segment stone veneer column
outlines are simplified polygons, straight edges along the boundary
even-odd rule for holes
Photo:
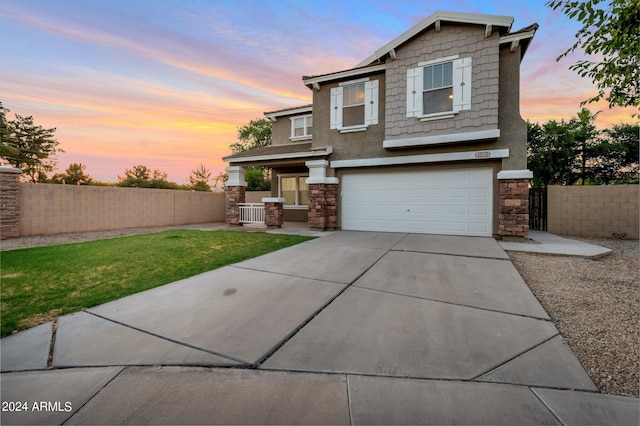
[[[499,226],[498,235],[505,237],[526,237],[529,232],[529,179],[533,177],[532,172],[528,170],[507,170],[498,173],[499,185]]]
[[[327,177],[326,174],[329,162],[325,160],[314,160],[304,163],[309,169],[309,178],[307,179],[309,199],[308,204],[309,208],[308,213],[308,225],[310,228],[326,230],[327,229],[334,230],[337,226],[337,199],[338,179],[335,177]]]
[[[283,224],[284,213],[283,206],[285,199],[283,198],[263,198],[262,201],[264,203],[265,213],[265,225],[269,227],[275,227],[280,228]]]
[[[245,203],[246,185],[244,178],[244,168],[240,166],[231,166],[226,168],[229,175],[226,185],[227,186],[226,209],[226,220],[229,225],[241,225],[240,220],[240,214],[239,203]]]
[[[21,169],[10,167],[0,167],[0,239],[4,239],[17,238],[21,236],[20,210],[21,202],[21,194],[19,177],[22,172]]]

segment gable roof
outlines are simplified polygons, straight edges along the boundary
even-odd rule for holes
[[[495,27],[502,29],[501,33],[505,33],[509,31],[514,20],[514,17],[506,16],[477,14],[437,11],[391,41],[377,50],[370,56],[359,63],[353,68],[359,68],[377,61],[431,26],[439,27],[441,22],[447,22],[482,25],[485,25],[490,32]]]
[[[319,89],[319,84],[346,78],[352,78],[385,71],[386,65],[380,61],[388,55],[393,57],[396,49],[433,25],[438,31],[442,22],[477,25],[486,26],[485,32],[488,37],[493,30],[497,30],[500,36],[499,41],[500,45],[509,44],[512,52],[517,46],[521,46],[521,61],[524,56],[529,45],[539,25],[534,24],[509,34],[514,18],[509,16],[491,15],[438,11],[426,18],[379,49],[351,69],[314,76],[302,76],[303,83],[309,87]]]

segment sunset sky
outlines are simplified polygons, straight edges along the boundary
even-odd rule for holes
[[[235,141],[236,129],[266,112],[311,103],[311,91],[302,84],[301,77],[348,69],[427,16],[439,10],[514,16],[512,32],[535,22],[541,25],[522,64],[521,111],[523,118],[539,122],[572,117],[580,110],[580,101],[596,93],[593,85],[567,68],[582,57],[576,53],[558,63],[554,59],[573,43],[578,24],[545,6],[545,0],[396,1],[388,0],[323,1],[203,0],[1,0],[0,11],[0,100],[13,114],[32,115],[38,125],[57,128],[56,137],[65,153],[58,155],[58,170],[63,171],[71,163],[84,163],[93,179],[114,183],[125,169],[140,164],[169,173],[169,180],[185,184],[191,172],[202,162],[215,175],[226,167],[220,158],[229,153],[228,145]],[[593,111],[603,110],[596,124],[601,127],[631,121],[632,109],[608,109],[605,103],[587,106]]]

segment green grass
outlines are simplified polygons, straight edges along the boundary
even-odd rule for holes
[[[5,251],[0,254],[0,319],[2,336],[51,320],[61,315],[74,312],[139,292],[309,240],[308,237],[232,231],[175,230],[157,233],[71,244]]]

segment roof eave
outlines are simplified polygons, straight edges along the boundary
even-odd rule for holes
[[[384,63],[379,65],[361,67],[357,67],[347,70],[323,75],[307,77],[303,77],[303,83],[310,87],[315,87],[320,84],[345,78],[351,78],[373,73],[375,73],[386,70],[386,66]]]
[[[356,68],[364,66],[375,62],[387,54],[394,49],[405,43],[426,29],[440,21],[482,25],[489,26],[504,27],[509,31],[515,18],[509,16],[489,15],[438,11],[424,19],[402,34],[376,51],[371,55],[356,65]]]

